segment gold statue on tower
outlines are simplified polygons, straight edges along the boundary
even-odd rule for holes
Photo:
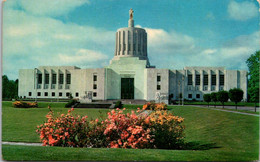
[[[134,12],[132,8],[129,10],[129,13],[130,19],[133,19],[133,14]]]

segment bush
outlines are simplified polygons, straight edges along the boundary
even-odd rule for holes
[[[62,114],[56,118],[51,110],[46,116],[47,120],[44,124],[36,127],[38,128],[36,131],[40,136],[43,146],[50,145],[48,146],[79,147],[104,147],[105,141],[104,134],[103,136],[104,128],[103,123],[98,122],[98,119],[90,121],[87,120],[88,116],[75,116],[70,112],[74,110],[73,108],[69,110],[67,114]]]
[[[144,106],[143,104],[143,110],[167,110],[167,104],[163,103],[148,102],[148,104],[147,102]]]
[[[74,105],[75,105],[77,101],[72,99],[73,100],[69,100],[67,104],[65,104],[65,108],[70,108]]]
[[[175,149],[182,148],[184,141],[184,127],[182,123],[184,119],[174,115],[165,110],[159,110],[152,112],[149,116],[149,113],[142,113],[144,110],[131,111],[131,113],[124,113],[125,107],[122,111],[118,108],[107,113],[107,119],[100,121],[98,119],[89,121],[86,115],[82,117],[78,115],[76,116],[72,115],[73,108],[68,111],[67,115],[62,114],[56,117],[54,116],[52,110],[46,115],[47,121],[43,124],[37,127],[36,131],[40,136],[43,145],[55,146],[82,147],[93,147],[124,148],[152,148]]]
[[[152,123],[151,126],[152,133],[151,133],[154,138],[154,144],[156,148],[165,149],[179,149],[183,147],[184,145],[184,130],[185,126],[181,125],[184,120],[184,118],[179,117],[172,114],[167,111],[165,111],[159,110],[161,111],[156,111],[152,113],[151,112],[150,118]]]
[[[114,108],[120,108],[120,110],[123,106],[121,101],[117,101]]]
[[[12,103],[13,105],[13,107],[18,108],[37,108],[38,106],[37,102],[26,102],[20,101],[16,101]]]

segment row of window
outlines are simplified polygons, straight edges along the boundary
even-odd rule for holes
[[[49,93],[48,92],[44,92],[43,95],[46,97],[50,96],[49,95]],[[56,95],[56,93],[55,92],[51,92],[51,97],[55,97]],[[61,97],[63,96],[63,93],[62,92],[58,92],[58,96]],[[97,92],[93,92],[93,97],[96,97],[97,96]],[[79,97],[79,93],[77,91],[75,94],[75,97]],[[41,92],[37,92],[37,96],[41,96],[42,94]],[[66,97],[69,97],[70,95],[70,93],[68,92],[66,92]],[[28,92],[28,96],[32,96],[32,92]]]
[[[64,74],[59,74],[58,82],[59,84],[63,84],[64,82]],[[50,81],[49,74],[45,74],[44,84],[49,84]],[[71,74],[66,74],[66,84],[71,84]],[[57,74],[52,74],[52,82],[50,83],[55,84],[57,83]],[[38,84],[42,84],[42,74],[38,74]],[[97,75],[94,75],[93,77],[93,81],[97,81]]]
[[[196,74],[195,79],[195,85],[200,85],[201,80],[200,78],[200,74]],[[224,79],[224,75],[219,75],[219,84],[220,86],[224,86],[224,81],[225,83]],[[203,76],[203,85],[208,85],[208,80],[209,76],[207,74]],[[211,85],[216,85],[216,75],[211,75]],[[188,85],[192,85],[192,76],[190,73],[188,76]]]
[[[59,74],[58,83],[60,84],[64,84],[64,74]],[[50,79],[49,74],[45,74],[44,83],[44,84],[48,84],[50,83]],[[52,80],[51,84],[56,84],[57,82],[57,74],[52,74]],[[66,74],[66,84],[71,84],[71,74]],[[42,74],[38,74],[38,84],[42,84],[43,79],[42,78]]]
[[[193,98],[192,94],[188,94],[188,98],[191,99]],[[200,98],[200,94],[196,94],[196,98],[200,99],[198,98]]]

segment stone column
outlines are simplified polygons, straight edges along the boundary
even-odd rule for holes
[[[196,79],[196,72],[193,68],[192,73],[192,84],[193,90],[196,90],[196,83],[195,85]]]
[[[211,91],[211,77],[212,79],[211,74],[211,70],[208,70],[208,91]]]
[[[216,91],[219,91],[220,89],[220,84],[219,83],[220,79],[219,81],[220,74],[219,70],[216,70],[216,89],[215,87]]]

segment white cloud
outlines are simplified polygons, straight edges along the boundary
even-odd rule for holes
[[[207,55],[216,53],[218,51],[215,49],[207,49],[203,51],[202,50],[202,54],[206,54]]]
[[[194,39],[192,37],[173,31],[168,32],[162,29],[159,29],[145,28],[147,33],[148,33],[148,39],[149,49],[155,53],[158,54],[183,54],[189,53],[189,51],[193,50],[195,47]]]
[[[18,69],[28,69],[40,66],[57,65],[73,65],[81,67],[93,67],[97,68],[104,64],[104,62],[109,62],[109,57],[113,58],[114,48],[114,38],[115,32],[89,26],[84,26],[71,23],[63,23],[62,21],[46,16],[35,16],[21,10],[16,10],[9,8],[4,11],[4,21],[3,28],[4,32],[3,39],[3,72],[8,75],[12,79],[16,79],[18,76]]]
[[[102,52],[90,50],[88,49],[78,49],[78,50],[75,55],[59,54],[58,56],[60,61],[62,61],[64,63],[70,63],[79,64],[89,62],[93,62],[101,60],[105,60],[108,59],[108,56],[102,53]]]
[[[5,8],[21,8],[27,12],[33,14],[33,15],[44,16],[59,16],[68,14],[70,12],[76,8],[85,4],[90,4],[90,1],[88,0],[9,0],[5,2]]]
[[[239,3],[239,2],[234,1],[230,1],[229,5],[228,6],[228,11],[230,18],[235,19],[233,20],[238,20],[243,21],[256,17],[258,14],[258,10],[256,5],[251,1],[244,1]]]

